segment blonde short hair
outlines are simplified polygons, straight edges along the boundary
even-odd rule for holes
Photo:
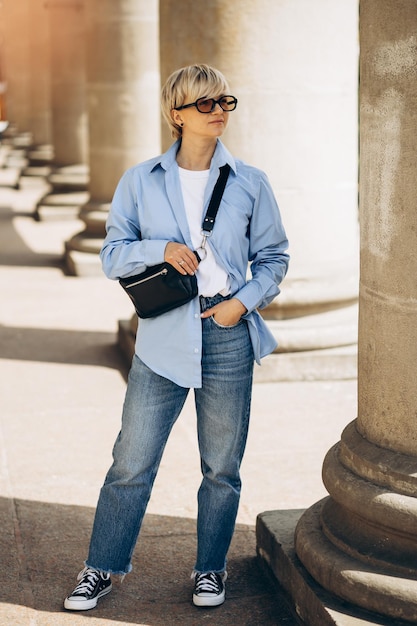
[[[224,76],[219,70],[204,64],[196,64],[187,66],[175,71],[169,76],[162,89],[161,96],[161,106],[163,115],[171,131],[172,136],[176,139],[180,138],[182,133],[181,127],[172,120],[171,111],[177,107],[187,103],[191,103],[202,97],[218,97],[222,95],[227,95],[229,91],[229,86]]]

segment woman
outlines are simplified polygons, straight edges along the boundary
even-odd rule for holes
[[[264,173],[232,157],[219,140],[237,103],[222,73],[206,65],[193,65],[173,72],[162,89],[162,111],[176,141],[166,153],[129,169],[123,176],[116,190],[107,224],[107,233],[101,253],[104,272],[111,280],[134,275],[153,265],[166,261],[183,274],[197,274],[199,295],[186,305],[154,318],[140,320],[122,415],[122,426],[113,450],[113,462],[100,493],[87,561],[78,577],[79,583],[63,605],[69,610],[85,610],[95,607],[99,598],[111,591],[111,574],[123,575],[131,571],[131,558],[167,438],[183,406],[190,388],[194,388],[202,478],[198,494],[197,553],[193,574],[194,582],[193,601],[196,606],[218,606],[225,600],[226,557],[234,530],[241,487],[239,472],[247,437],[251,397],[253,363],[273,350],[277,344],[256,309],[266,307],[279,292],[278,286],[284,277],[288,266],[287,240],[273,192]],[[212,234],[206,245],[207,256],[199,263],[193,251],[201,246],[202,219],[221,167],[227,163],[231,168]],[[247,278],[248,262],[251,269],[251,279]]]

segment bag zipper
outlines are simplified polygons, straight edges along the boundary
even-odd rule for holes
[[[137,281],[129,285],[127,285],[127,288],[130,288],[136,286],[140,284],[148,281],[158,276],[162,275],[166,275],[168,272],[167,268],[164,268],[158,272],[147,277]]]

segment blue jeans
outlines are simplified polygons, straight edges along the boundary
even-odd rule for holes
[[[236,326],[221,327],[211,318],[203,319],[202,389],[194,389],[202,479],[198,493],[197,552],[195,571],[203,573],[210,571],[223,572],[226,566],[226,556],[233,535],[241,490],[240,467],[247,439],[252,387],[253,365],[253,352],[246,321],[241,319]],[[159,465],[169,434],[182,409],[189,391],[156,374],[135,355],[130,370],[122,418],[122,426],[113,448],[113,462],[100,493],[86,565],[116,574],[125,574],[131,570],[131,559]],[[202,311],[222,300],[222,296],[200,298]]]

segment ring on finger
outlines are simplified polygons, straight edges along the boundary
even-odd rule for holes
[[[179,262],[178,260],[178,264],[181,266],[184,265],[185,261],[184,260],[180,260]]]

